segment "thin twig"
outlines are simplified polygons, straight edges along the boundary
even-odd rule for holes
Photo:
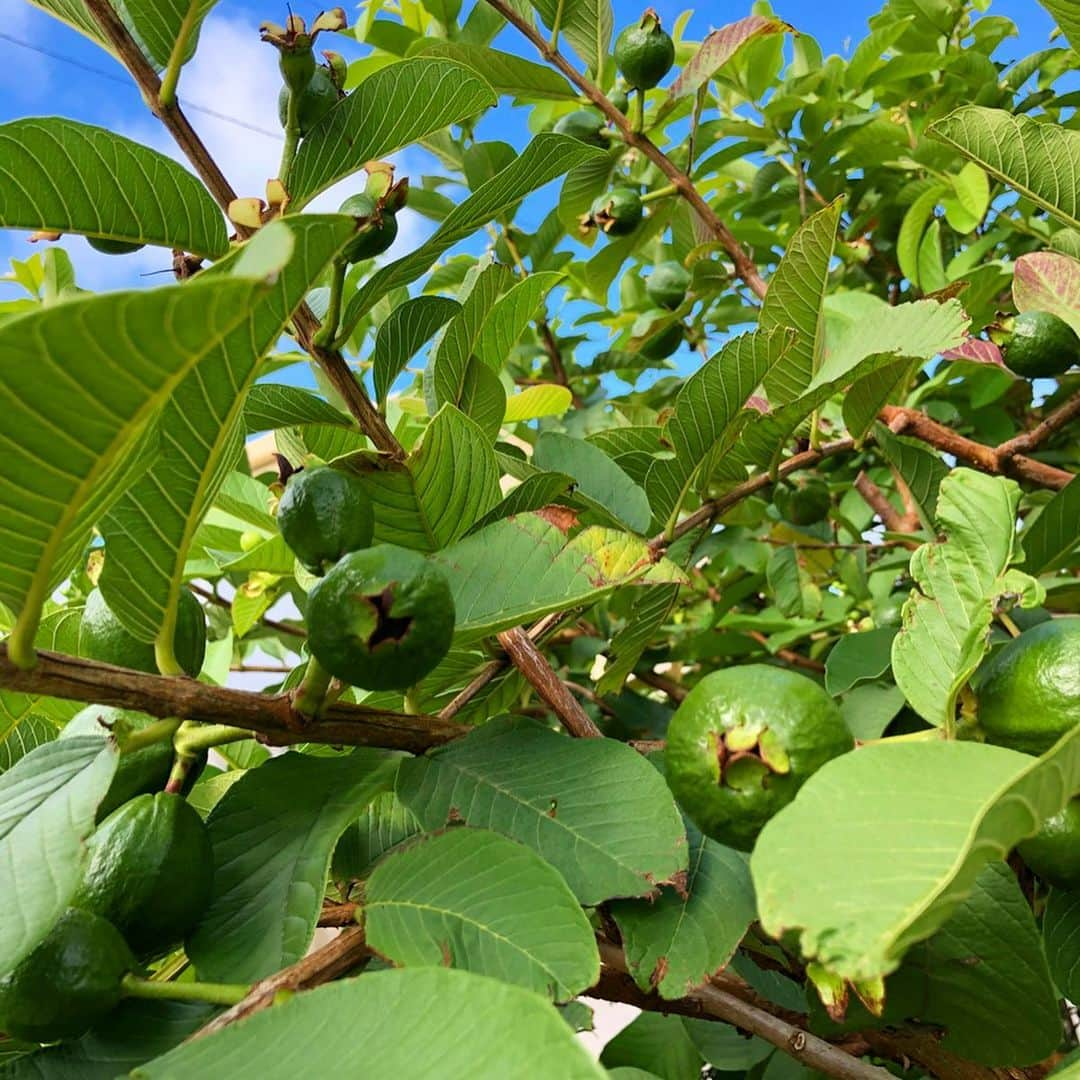
[[[687,688],[667,677],[650,671],[643,672],[633,671],[630,677],[667,695],[676,705],[681,703],[689,692]]]
[[[1080,416],[1080,392],[1078,392],[1053,411],[1039,424],[1029,432],[1023,433],[1000,444],[997,448],[997,453],[1000,460],[1005,461],[1021,452],[1030,452],[1036,449],[1053,434],[1062,429]]]
[[[886,529],[892,532],[912,532],[915,526],[905,514],[896,509],[882,490],[864,471],[860,471],[854,480],[853,487],[882,522]],[[912,541],[907,544],[913,549],[919,545]]]

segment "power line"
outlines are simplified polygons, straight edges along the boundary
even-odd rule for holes
[[[111,81],[131,86],[130,80],[113,72],[102,69],[73,58],[41,47],[35,44],[17,38],[0,30],[0,38],[20,47]],[[281,133],[273,132],[208,107],[191,102],[185,98],[180,101],[186,110],[200,113],[280,142],[283,137]]]

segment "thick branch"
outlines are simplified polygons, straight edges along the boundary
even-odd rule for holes
[[[1005,461],[1020,453],[1026,453],[1035,450],[1052,435],[1065,427],[1080,416],[1080,392],[1068,399],[1033,429],[1004,442],[997,447],[998,460]]]
[[[646,135],[634,131],[629,120],[611,103],[597,86],[581,74],[526,21],[502,0],[486,1],[525,36],[545,59],[556,68],[592,102],[619,131],[627,144],[637,150],[657,166],[670,180],[680,195],[689,202],[732,259],[736,273],[759,298],[764,298],[767,288],[753,261],[732,233],[699,193],[688,176],[675,165]]]
[[[226,724],[248,730],[265,742],[274,745],[315,742],[333,745],[371,746],[420,753],[466,734],[469,729],[438,718],[375,710],[356,705],[337,703],[330,705],[318,719],[308,720],[295,713],[289,695],[268,695],[209,685],[187,678],[149,674],[46,651],[39,652],[33,670],[19,670],[8,658],[6,644],[0,644],[0,687],[22,692],[136,710],[153,716]]]

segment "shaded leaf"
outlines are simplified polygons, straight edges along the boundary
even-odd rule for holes
[[[394,381],[421,348],[439,328],[461,311],[461,306],[454,300],[436,296],[420,296],[395,307],[378,329],[373,356],[373,375],[377,401],[384,402]]]
[[[830,651],[826,661],[825,687],[832,696],[842,695],[862,681],[880,678],[891,667],[891,646],[897,632],[894,628],[880,628],[859,633],[847,633],[839,639]]]
[[[1055,569],[1063,563],[1080,541],[1075,524],[1080,520],[1080,480],[1075,478],[1054,495],[1031,524],[1022,532],[1021,541],[1025,555],[1022,566],[1028,573],[1039,575]]]
[[[1055,889],[1050,894],[1043,918],[1043,932],[1046,954],[1055,983],[1063,996],[1072,1002],[1080,998],[1080,892]]]

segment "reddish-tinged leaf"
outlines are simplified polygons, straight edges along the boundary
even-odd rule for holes
[[[970,337],[959,346],[945,351],[941,354],[943,359],[950,360],[959,360],[1005,367],[1001,351],[998,346],[992,342]]]
[[[1035,310],[1053,313],[1067,322],[1080,334],[1080,261],[1066,255],[1045,251],[1023,255],[1017,259],[1014,267],[1013,298],[1018,310],[1022,312]]]
[[[790,25],[780,20],[759,15],[751,15],[709,33],[695,54],[687,64],[671,87],[665,107],[669,107],[678,98],[691,94],[704,84],[747,42],[767,35],[795,30]]]

